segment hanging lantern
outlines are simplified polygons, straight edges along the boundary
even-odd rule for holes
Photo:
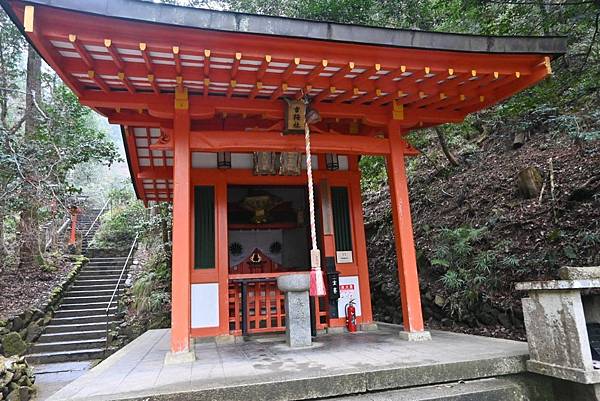
[[[231,153],[229,152],[218,152],[217,157],[217,167],[221,169],[226,169],[231,168]]]
[[[337,154],[333,153],[327,153],[326,156],[326,166],[328,170],[333,171],[338,170],[339,168],[339,159]]]

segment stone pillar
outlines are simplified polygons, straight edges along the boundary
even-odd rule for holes
[[[278,288],[285,294],[286,332],[286,341],[288,345],[293,348],[300,347],[308,347],[312,345],[309,298],[309,286],[310,284],[309,273],[281,275],[277,280]]]
[[[571,396],[577,392],[577,397],[571,399],[581,401],[600,401],[600,370],[594,368],[587,325],[589,323],[596,323],[600,316],[600,299],[594,294],[582,298],[582,292],[588,293],[590,289],[600,288],[600,267],[569,267],[560,269],[559,274],[562,280],[519,283],[515,286],[517,290],[527,291],[529,296],[522,300],[523,310],[530,356],[527,365],[528,371],[564,380],[560,386],[570,389]]]

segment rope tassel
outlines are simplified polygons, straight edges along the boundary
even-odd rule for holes
[[[310,286],[310,296],[322,296],[326,295],[326,290],[323,275],[321,268],[321,256],[317,244],[315,214],[315,204],[312,171],[312,166],[310,140],[310,129],[308,123],[305,123],[305,130],[306,158],[308,184],[309,204],[311,237],[312,245],[312,249],[310,253],[311,259]]]

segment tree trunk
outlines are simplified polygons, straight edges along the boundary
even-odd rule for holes
[[[25,204],[20,214],[19,230],[20,234],[19,264],[22,266],[28,264],[38,265],[40,260],[41,254],[39,245],[38,198],[35,183],[35,172],[24,166],[24,172],[26,180],[24,187],[25,197],[29,202]],[[25,140],[30,144],[35,137],[38,126],[38,114],[37,107],[41,102],[41,59],[33,47],[29,46],[28,52],[27,69],[25,121]]]
[[[453,154],[448,147],[448,145],[445,137],[443,133],[439,127],[435,127],[434,129],[437,135],[444,154],[452,166],[459,166],[460,164],[456,157]]]
[[[528,167],[521,170],[518,174],[518,186],[520,191],[524,198],[528,199],[537,197],[540,193],[542,187],[543,181],[542,175],[539,170],[535,167]]]
[[[28,49],[27,70],[26,95],[26,109],[25,132],[27,137],[30,138],[35,135],[37,127],[37,118],[38,112],[35,103],[40,104],[41,102],[41,58],[31,45]]]
[[[5,215],[5,206],[4,204],[0,204],[0,258],[1,260],[5,260],[5,259],[8,254],[8,250],[6,246],[5,238],[4,221],[6,216]],[[0,263],[0,267],[2,265],[1,261]]]

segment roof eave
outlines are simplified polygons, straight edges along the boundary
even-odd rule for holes
[[[88,0],[84,2],[73,0],[27,0],[31,3],[109,17],[169,25],[218,31],[330,41],[391,47],[467,52],[503,54],[540,54],[556,56],[566,53],[567,39],[559,36],[542,37],[513,36],[509,37],[446,33],[364,26],[278,17],[168,5],[138,0]],[[12,0],[0,0],[3,6]]]

